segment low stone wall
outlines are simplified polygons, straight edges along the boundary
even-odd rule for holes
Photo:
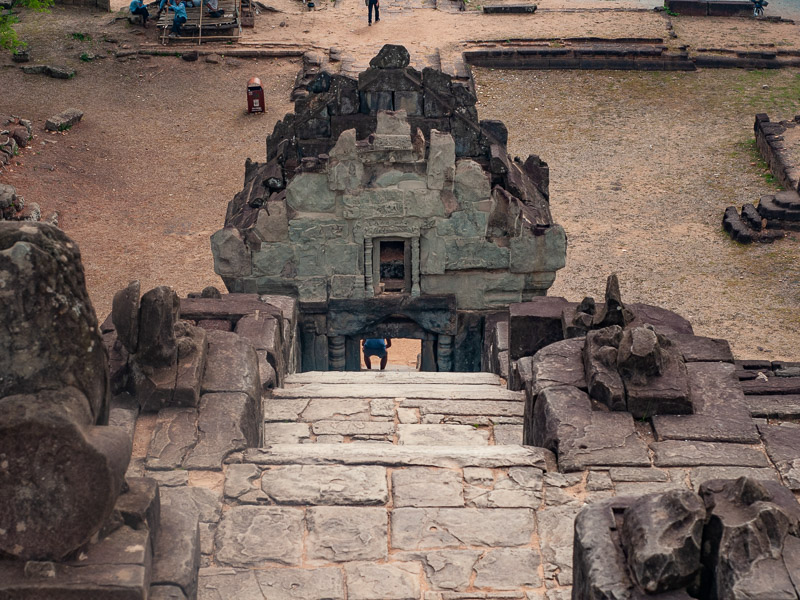
[[[800,114],[790,121],[771,122],[768,115],[760,113],[755,116],[754,131],[757,146],[762,156],[769,166],[771,172],[786,189],[800,192],[800,165],[789,164],[788,157],[784,151],[783,136],[787,130],[800,127]]]
[[[681,15],[690,16],[740,17],[745,17],[752,16],[753,12],[753,5],[751,1],[729,0],[725,1],[717,0],[708,1],[704,0],[666,0],[665,4],[668,10],[672,11]]]

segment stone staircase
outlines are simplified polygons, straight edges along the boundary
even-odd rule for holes
[[[549,540],[543,539],[537,527],[537,510],[543,508],[548,487],[561,505],[581,502],[564,491],[573,483],[555,472],[554,456],[545,449],[521,446],[524,393],[507,390],[501,378],[484,373],[365,372],[295,373],[265,401],[265,447],[245,451],[242,463],[226,465],[223,512],[210,548],[205,548],[198,589],[200,599],[409,600],[537,599],[562,600],[570,597],[570,565],[564,563],[571,547],[571,526],[563,528],[551,510]]]

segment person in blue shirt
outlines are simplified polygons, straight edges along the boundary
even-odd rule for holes
[[[218,18],[224,16],[224,10],[220,9],[218,4],[218,0],[203,0],[203,4],[205,4],[208,12],[208,16],[212,18]]]
[[[181,33],[181,26],[187,21],[186,4],[182,1],[176,4],[176,0],[170,0],[169,3],[168,10],[173,10],[175,14],[171,30],[170,37],[178,37]]]
[[[391,345],[391,339],[389,338],[382,339],[378,338],[368,338],[363,341],[363,347],[364,361],[368,369],[372,370],[370,357],[375,356],[380,358],[380,369],[384,370],[388,360],[388,355],[387,350]]]
[[[132,0],[129,7],[131,15],[142,15],[143,26],[147,28],[147,22],[149,17],[149,13],[143,1],[144,0]]]

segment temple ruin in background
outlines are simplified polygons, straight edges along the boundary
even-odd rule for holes
[[[544,295],[565,263],[566,236],[549,212],[549,167],[536,156],[512,160],[506,150],[507,130],[500,121],[479,121],[473,89],[430,67],[420,72],[409,66],[409,53],[401,46],[386,45],[357,80],[321,71],[308,86],[309,95],[296,100],[295,111],[277,123],[267,142],[267,163],[247,163],[244,188],[229,205],[224,227],[211,237],[216,270],[231,292],[287,294],[300,300],[302,370],[359,370],[359,339],[367,337],[400,337],[422,339],[422,371],[481,371],[481,351],[485,317],[514,303]]]

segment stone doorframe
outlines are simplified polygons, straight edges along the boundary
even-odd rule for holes
[[[327,318],[328,370],[342,370],[355,371],[360,370],[361,358],[360,340],[369,337],[382,337],[422,339],[422,358],[421,371],[453,371],[453,342],[457,326],[457,318],[455,296],[448,295],[419,297],[399,296],[384,296],[363,300],[342,300],[329,302]]]

